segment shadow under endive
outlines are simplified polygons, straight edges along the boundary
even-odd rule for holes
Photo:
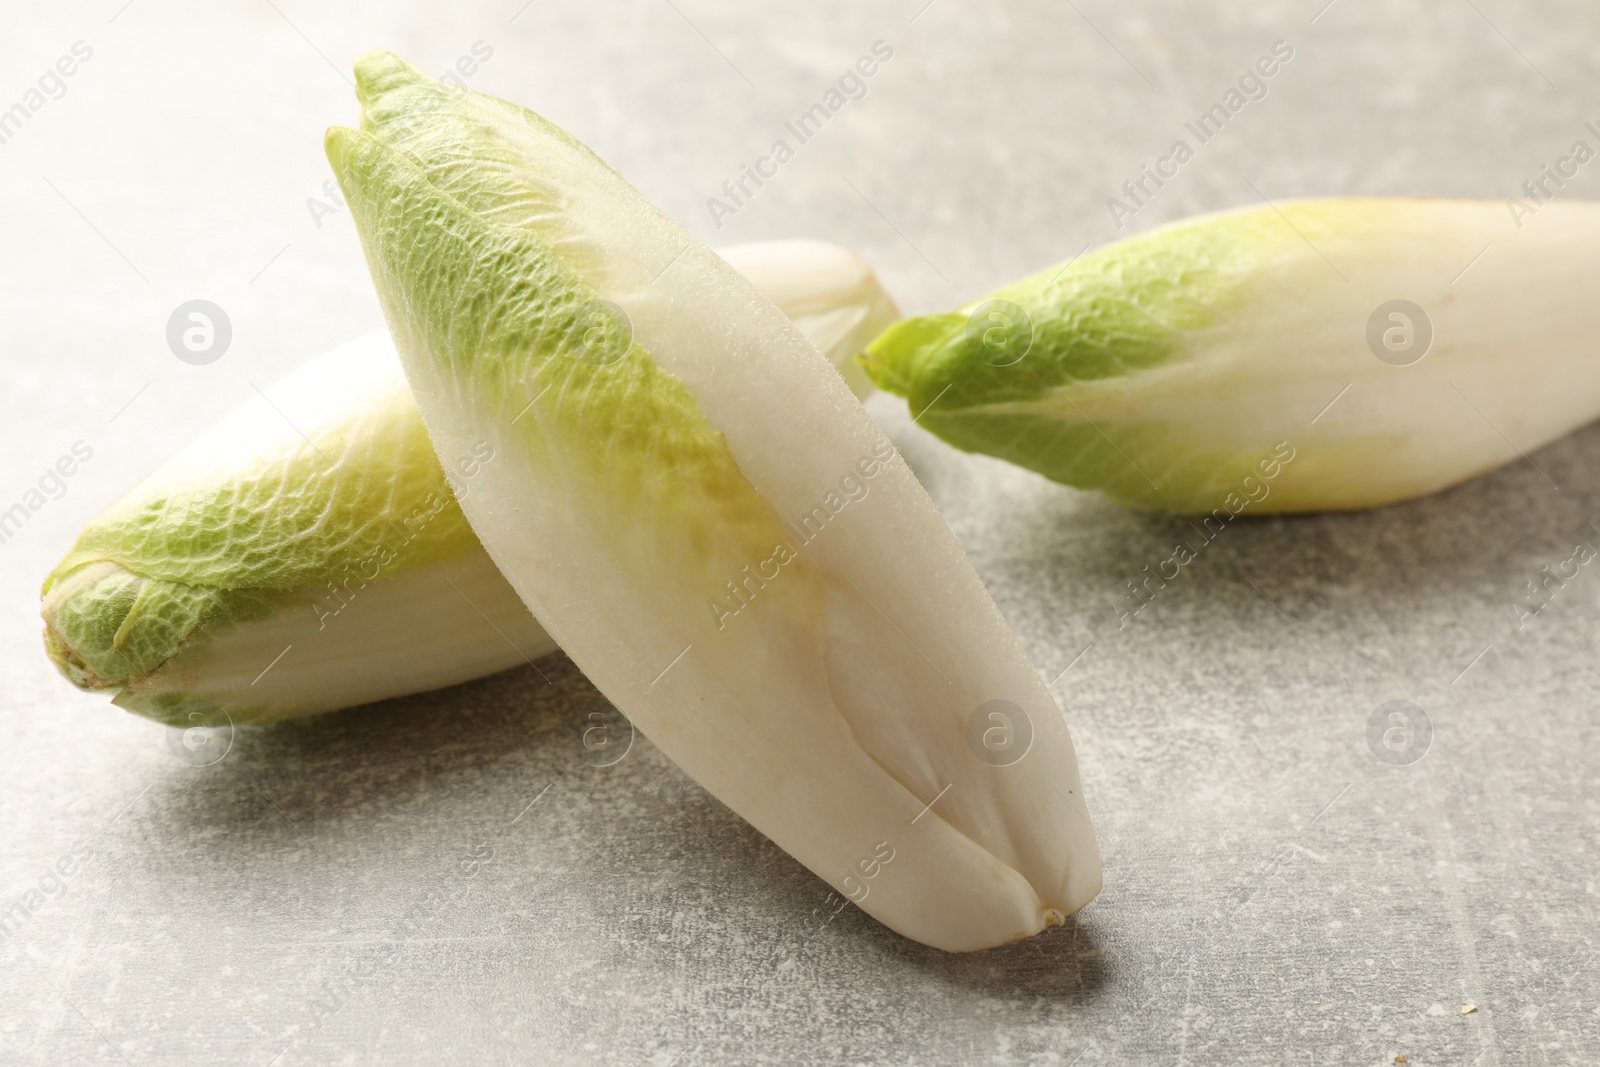
[[[1021,941],[978,952],[949,954],[896,936],[891,944],[880,943],[882,949],[935,980],[971,992],[1008,1000],[1020,998],[1062,1002],[1085,1002],[1097,999],[1109,985],[1110,976],[1099,941],[1089,924],[1076,915],[1067,917],[1063,924]]]
[[[1412,613],[1430,617],[1493,613],[1545,564],[1566,556],[1579,539],[1600,547],[1600,500],[1594,491],[1600,463],[1600,425],[1593,424],[1531,455],[1426,497],[1361,511],[1256,516],[1248,509],[1226,524],[1123,508],[1102,497],[1040,482],[1001,532],[983,533],[971,547],[976,561],[1000,594],[1013,587],[1040,604],[1062,603],[1060,627],[1077,629],[1085,641],[1132,624],[1124,614],[1148,604],[1138,623],[1173,611],[1180,626],[1257,599],[1246,578],[1276,602],[1279,592],[1293,597],[1302,621],[1323,612],[1343,615],[1341,626],[1377,637]],[[1170,562],[1179,544],[1194,556],[1181,568]]]

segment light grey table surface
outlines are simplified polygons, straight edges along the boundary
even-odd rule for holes
[[[643,739],[612,768],[584,763],[577,740],[593,689],[561,658],[453,689],[240,735],[224,762],[200,769],[174,758],[164,730],[69,688],[40,652],[38,582],[90,517],[207,424],[310,356],[380,325],[348,214],[310,210],[328,178],[320,132],[357,114],[346,72],[360,50],[385,45],[440,73],[479,42],[493,52],[469,84],[531,105],[580,135],[673,215],[712,242],[813,235],[859,248],[910,312],[942,309],[1079,250],[1190,213],[1304,194],[1512,195],[1600,118],[1600,15],[1583,3],[1171,2],[782,4],[483,2],[416,5],[98,1],[7,5],[0,43],[0,109],[17,102],[79,40],[93,53],[0,147],[4,388],[0,390],[0,507],[16,502],[78,440],[94,456],[0,548],[0,910],[27,905],[0,941],[0,1063],[991,1064],[1592,1064],[1600,1061],[1600,735],[1595,722],[1600,584],[1588,573],[1520,633],[1510,604],[1541,568],[1600,538],[1600,430],[1586,430],[1456,491],[1375,513],[1248,522],[1234,528],[1126,628],[1113,610],[1126,580],[1169,553],[1180,526],[943,446],[883,395],[869,405],[926,483],[1069,718],[1106,863],[1103,895],[1064,928],[999,951],[952,957],[900,939],[852,908],[819,923],[825,886],[684,776]],[[1104,203],[1280,39],[1293,61],[1120,232]],[[880,39],[895,55],[795,159],[719,229],[705,202]],[[162,335],[172,308],[193,297],[217,301],[235,329],[226,357],[202,368],[175,360]],[[1434,738],[1419,762],[1392,767],[1368,750],[1369,717],[1397,698],[1426,708]],[[1562,195],[1597,195],[1586,171]]]

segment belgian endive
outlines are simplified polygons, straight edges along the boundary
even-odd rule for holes
[[[535,615],[597,687],[692,777],[842,893],[901,934],[947,950],[976,950],[1032,935],[1084,905],[1100,888],[1100,867],[1064,719],[919,484],[840,379],[770,301],[573,138],[530,111],[481,94],[449,92],[390,54],[372,53],[357,64],[363,128],[330,130],[326,149],[343,187],[411,387],[443,462],[484,442],[495,452],[460,503],[485,548]]]
[[[82,688],[114,691],[116,705],[173,725],[270,722],[454,684],[538,658],[555,647],[496,569],[463,518],[456,499],[475,492],[478,472],[498,458],[486,438],[475,439],[460,453],[436,459],[388,335],[378,332],[317,359],[207,432],[92,522],[44,584],[45,647],[64,674]],[[797,239],[733,246],[721,254],[792,317],[801,332],[866,390],[871,388],[852,358],[898,313],[869,266],[847,249]]]
[[[1184,513],[1239,514],[1367,507],[1427,494],[1516,459],[1600,415],[1600,377],[1594,373],[1593,339],[1600,327],[1600,305],[1585,289],[1600,270],[1600,203],[1550,202],[1528,215],[1498,201],[1357,198],[1306,200],[1194,218],[1121,241],[1027,277],[952,312],[905,319],[871,344],[865,365],[879,387],[907,397],[921,424],[960,448],[997,455],[1073,486],[1102,490],[1120,502]]]

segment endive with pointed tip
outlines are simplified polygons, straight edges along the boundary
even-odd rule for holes
[[[483,439],[439,464],[387,333],[376,333],[321,357],[270,389],[271,404],[256,398],[206,433],[90,523],[45,583],[42,603],[47,651],[65,676],[84,689],[112,691],[116,705],[171,725],[271,722],[446,686],[531,661],[555,648],[480,546],[457,506],[495,455]],[[799,330],[864,390],[872,388],[852,359],[898,313],[870,267],[848,250],[818,241],[790,240],[731,246],[721,254],[792,317]]]
[[[1046,269],[951,312],[915,317],[894,325],[871,345],[863,364],[879,387],[906,397],[920,424],[961,449],[997,455],[1070,485],[1101,490],[1122,503],[1183,513],[1237,514],[1362,508],[1422,496],[1523,457],[1600,414],[1600,384],[1593,353],[1600,312],[1586,285],[1600,274],[1600,204],[1557,200],[1519,222],[1501,201],[1348,197],[1297,201],[1182,220]]]
[[[1032,935],[1085,904],[1100,888],[1100,867],[1064,719],[919,484],[840,379],[765,297],[571,136],[528,110],[478,93],[451,93],[392,55],[374,52],[357,62],[363,128],[330,130],[327,142],[414,394],[441,458],[486,439],[497,455],[461,505],[483,545],[534,614],[599,689],[692,777],[863,909],[905,935],[947,950],[976,950]],[[1001,750],[1025,731],[1029,744],[999,760],[987,745],[994,730]]]

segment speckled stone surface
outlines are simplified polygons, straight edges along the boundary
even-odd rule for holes
[[[825,886],[678,772],[642,736],[613,767],[586,764],[578,741],[594,691],[561,656],[475,684],[237,736],[222,762],[198,768],[174,757],[165,731],[70,689],[42,657],[37,584],[84,521],[216,417],[313,355],[380,323],[349,217],[325,198],[321,130],[357,112],[344,72],[361,49],[386,45],[441,73],[480,42],[492,51],[467,82],[532,105],[577,133],[684,223],[714,242],[801,235],[843,241],[868,254],[908,311],[940,309],[1119,233],[1104,203],[1280,39],[1294,59],[1119,232],[1263,197],[1350,193],[1510,196],[1600,120],[1600,15],[1583,3],[1154,2],[817,4],[804,11],[693,1],[394,4],[71,2],[11,7],[0,43],[0,110],[18,102],[80,40],[92,51],[0,146],[4,389],[0,391],[0,510],[81,440],[94,456],[0,548],[0,910],[24,908],[0,939],[0,1062],[8,1064],[906,1064],[1592,1064],[1600,1061],[1599,580],[1586,571],[1519,632],[1511,605],[1529,579],[1600,535],[1600,428],[1439,497],[1374,513],[1238,523],[1126,626],[1115,611],[1126,581],[1169,554],[1182,529],[932,440],[887,396],[869,405],[922,477],[1069,715],[1106,861],[1104,894],[1064,928],[997,952],[951,957],[900,939],[852,908],[832,915]],[[895,53],[854,100],[720,228],[705,203],[880,39]],[[162,336],[173,308],[198,297],[223,306],[235,330],[229,352],[208,367],[179,363]],[[1398,766],[1374,758],[1368,722],[1391,699],[1425,708],[1433,733],[1422,759]],[[1600,195],[1587,169],[1561,195]]]

